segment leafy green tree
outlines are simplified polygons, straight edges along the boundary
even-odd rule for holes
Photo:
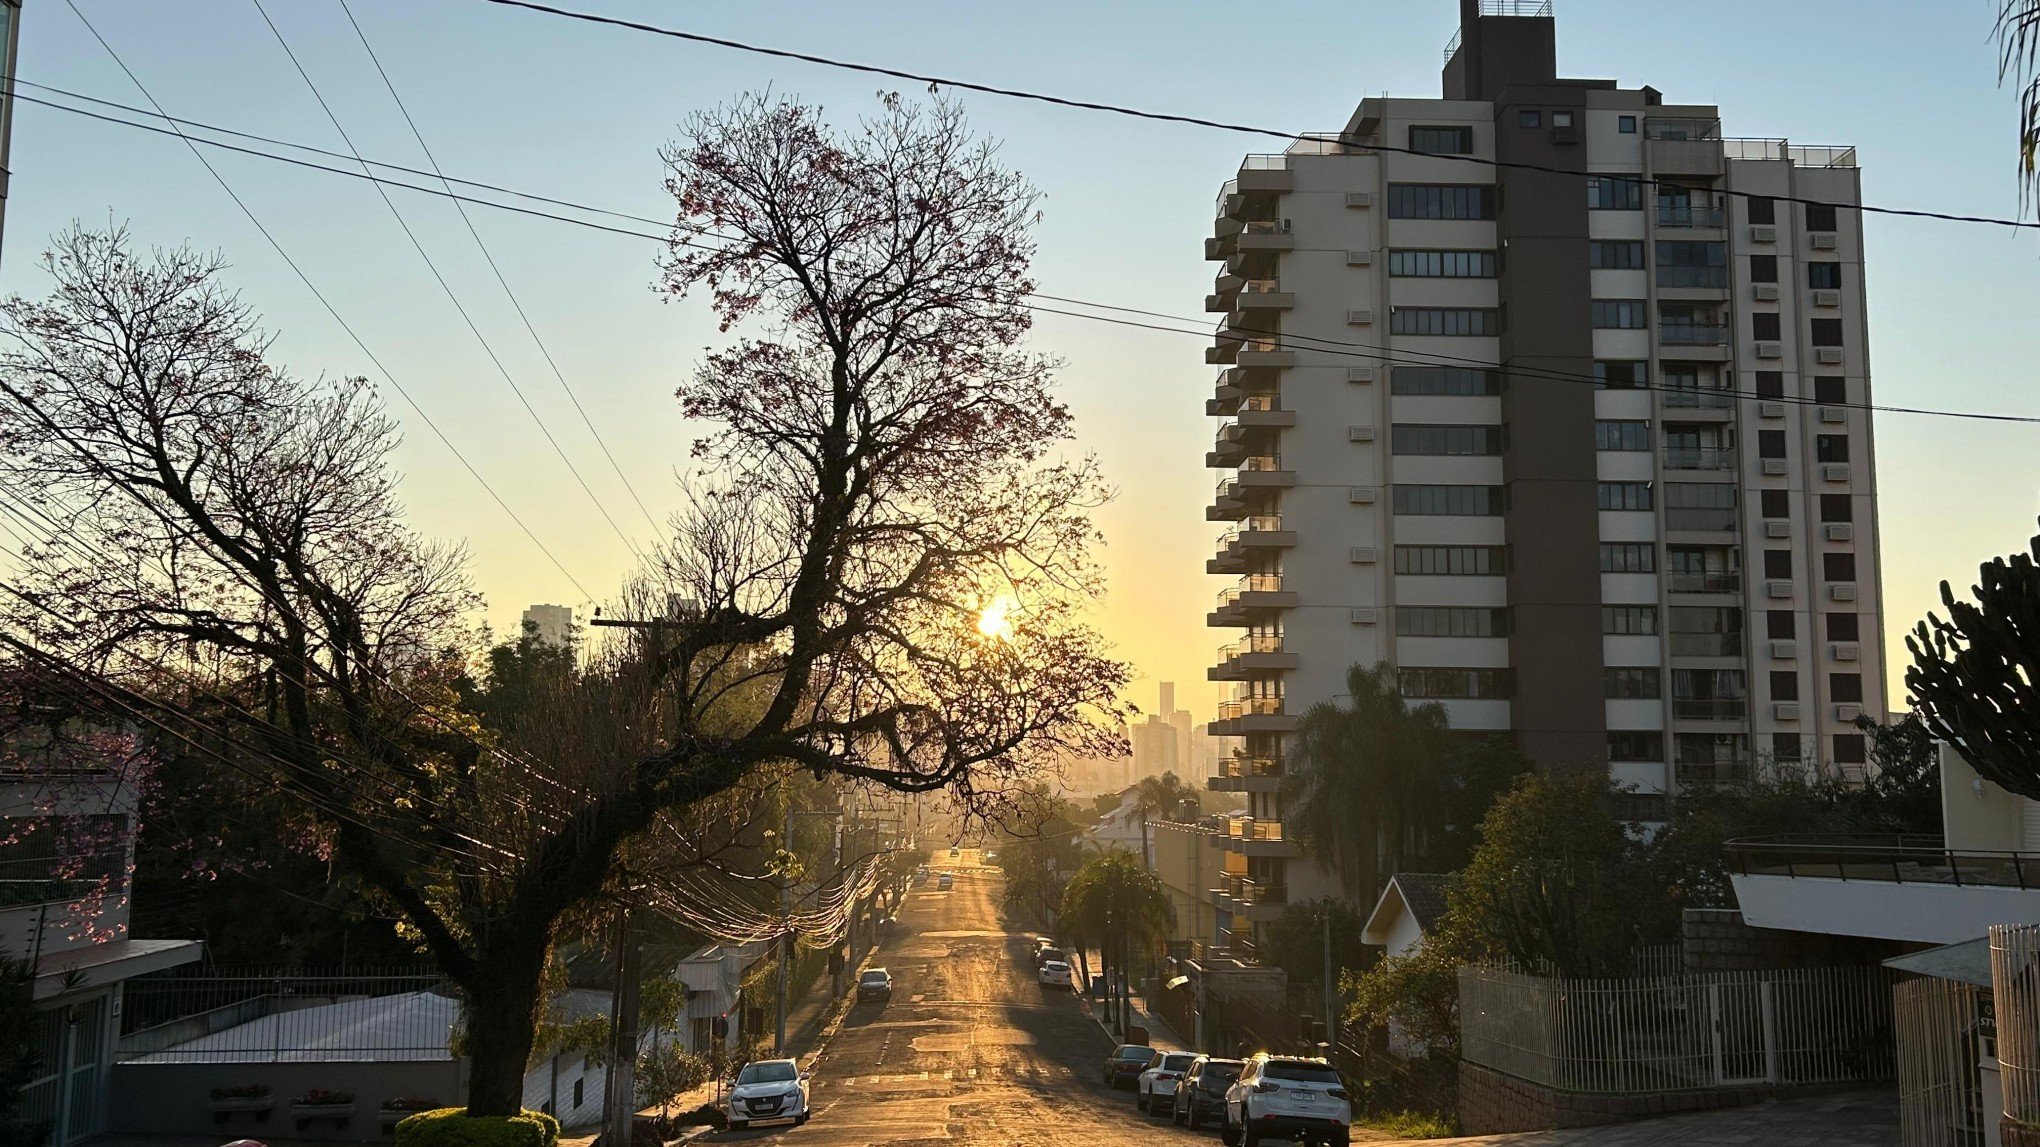
[[[1946,617],[1930,612],[1905,642],[1913,660],[1906,672],[1906,686],[1928,731],[1954,746],[1981,775],[2013,793],[2040,800],[2040,563],[2040,535],[2030,540],[2028,552],[1983,563],[1970,601],[1959,600],[1948,582],[1940,584]],[[2031,25],[2017,33],[2031,47]]]
[[[1325,925],[1329,916],[1333,978],[1335,983],[1342,981],[1347,973],[1362,971],[1374,963],[1377,950],[1362,942],[1361,933],[1365,923],[1365,914],[1346,901],[1333,898],[1292,904],[1264,927],[1256,951],[1262,963],[1285,969],[1292,993],[1306,999],[1319,999],[1323,985]]]
[[[1130,979],[1144,962],[1159,954],[1174,925],[1174,910],[1163,883],[1131,853],[1117,848],[1086,861],[1064,890],[1059,927],[1079,949],[1097,948],[1109,984],[1117,985],[1124,979]],[[1127,1006],[1120,992],[1114,991],[1111,1004],[1119,1027],[1124,1028]]]
[[[1083,826],[1077,806],[1043,788],[1036,789],[999,842],[1000,865],[1006,873],[1001,903],[1008,915],[1050,925],[1061,906],[1065,887],[1082,866],[1087,853],[1081,835]]]

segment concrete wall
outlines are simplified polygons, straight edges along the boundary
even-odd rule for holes
[[[424,1097],[455,1104],[464,1093],[463,1064],[453,1061],[220,1064],[119,1063],[111,1068],[109,1132],[202,1135],[218,1139],[244,1137],[351,1142],[384,1141],[377,1110],[385,1098]],[[312,1089],[353,1092],[356,1097],[355,1113],[344,1131],[325,1120],[298,1131],[289,1110],[290,1101]],[[248,1114],[236,1114],[218,1124],[209,1108],[211,1088],[267,1084],[276,1103],[265,1123]]]
[[[1939,751],[1944,842],[1948,849],[1959,851],[2018,851],[2021,845],[2022,807],[2026,800],[1982,778],[1952,746],[1941,744]]]
[[[1150,845],[1154,854],[1154,870],[1166,887],[1176,918],[1171,938],[1220,944],[1216,910],[1210,900],[1208,889],[1218,883],[1224,854],[1211,846],[1212,832],[1196,826],[1154,821],[1150,827]]]
[[[1749,1105],[1773,1099],[1802,1097],[1864,1089],[1859,1085],[1828,1085],[1808,1087],[1752,1086],[1617,1096],[1561,1092],[1461,1060],[1459,1072],[1459,1111],[1462,1135],[1480,1135],[1608,1125],[1676,1113]]]
[[[1848,936],[1832,936],[1749,926],[1737,909],[1686,909],[1682,917],[1682,934],[1685,969],[1692,972],[1740,971],[1798,967],[1829,967],[1871,964],[1901,953],[1908,946],[1902,943]]]

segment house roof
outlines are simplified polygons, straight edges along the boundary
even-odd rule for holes
[[[1978,938],[1910,953],[1883,961],[1884,966],[1895,970],[1976,985],[1988,989],[1992,988],[1992,978],[1988,937]]]
[[[1389,931],[1398,916],[1406,913],[1415,921],[1421,933],[1428,932],[1445,911],[1448,876],[1444,874],[1400,873],[1391,878],[1365,922],[1362,933],[1363,943],[1378,945],[1387,944]]]

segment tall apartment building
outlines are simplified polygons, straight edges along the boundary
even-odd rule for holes
[[[528,607],[521,616],[521,622],[533,635],[536,640],[561,648],[572,648],[577,641],[573,607],[550,604],[535,604]]]
[[[1858,172],[1853,149],[1723,137],[1715,106],[1665,104],[1656,90],[1557,76],[1550,5],[1461,0],[1462,30],[1446,53],[1442,99],[1365,99],[1340,133],[1302,139],[1282,155],[1249,155],[1220,192],[1206,258],[1222,264],[1206,308],[1222,315],[1207,360],[1221,368],[1206,412],[1222,420],[1207,464],[1227,471],[1206,516],[1229,523],[1207,570],[1235,576],[1208,621],[1241,632],[1209,675],[1236,688],[1210,732],[1245,737],[1245,755],[1217,769],[1210,787],[1248,794],[1251,813],[1226,839],[1229,899],[1244,921],[1270,919],[1307,878],[1280,826],[1284,740],[1309,704],[1343,695],[1348,666],[1391,662],[1407,699],[1442,704],[1456,730],[1505,731],[1541,765],[1600,763],[1637,792],[1640,816],[1682,787],[1738,776],[1770,757],[1861,766],[1866,751],[1855,717],[1885,714]]]

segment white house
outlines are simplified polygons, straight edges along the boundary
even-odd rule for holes
[[[1441,874],[1401,873],[1390,878],[1363,926],[1362,941],[1367,944],[1381,946],[1390,957],[1406,955],[1417,947],[1426,933],[1444,913],[1446,906],[1446,885],[1449,877]]]

